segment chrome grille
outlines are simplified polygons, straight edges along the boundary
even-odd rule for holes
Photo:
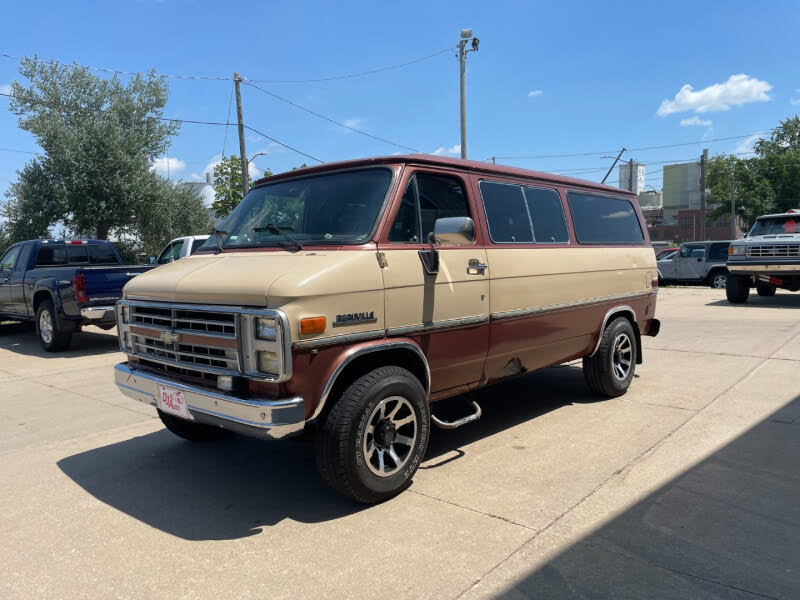
[[[143,306],[131,305],[130,310],[130,346],[133,354],[160,362],[187,367],[201,371],[220,374],[240,372],[237,336],[237,319],[235,314],[210,311],[189,310],[181,308]]]
[[[748,246],[746,250],[746,256],[750,258],[773,257],[777,258],[800,257],[800,244],[775,244],[771,245],[760,245]]]

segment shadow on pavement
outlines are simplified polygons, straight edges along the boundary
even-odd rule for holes
[[[598,530],[585,537],[505,591],[501,596],[543,599],[558,598],[627,599],[718,598],[800,598],[800,401],[799,397],[691,469],[648,496]]]
[[[730,303],[725,298],[715,301],[707,303],[707,306],[735,306],[739,308],[753,307],[762,308],[772,308],[776,309],[785,308],[800,308],[800,293],[784,292],[778,291],[774,297],[762,297],[757,295],[754,289],[753,289],[746,303],[741,305],[735,305]]]
[[[70,346],[66,351],[53,353],[44,351],[36,335],[34,325],[30,323],[21,323],[16,322],[0,324],[0,348],[24,355],[42,358],[67,358],[79,356],[92,356],[106,354],[119,351],[118,339],[114,331],[107,332],[91,327],[73,335]]]
[[[235,436],[214,444],[192,444],[163,430],[61,459],[58,465],[65,474],[97,499],[153,527],[187,540],[234,539],[254,535],[284,519],[313,523],[340,518],[368,508],[352,502],[327,488],[316,471],[312,445],[301,440],[265,442]],[[435,430],[424,465],[435,464],[439,457],[454,451],[457,457],[469,455],[461,447],[543,414],[572,401],[594,401],[583,384],[581,369],[562,367],[538,372],[476,394],[484,409],[484,417],[478,422],[457,430]]]

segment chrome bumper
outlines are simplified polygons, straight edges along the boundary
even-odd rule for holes
[[[157,406],[158,387],[161,385],[184,392],[190,420],[205,424],[216,426],[249,436],[264,439],[278,439],[291,436],[302,432],[305,422],[304,404],[303,399],[298,397],[274,400],[258,400],[238,398],[232,395],[187,385],[160,376],[152,372],[134,367],[127,363],[120,363],[115,366],[115,382],[122,393],[141,402]]]
[[[115,321],[115,306],[99,306],[85,307],[80,309],[81,316],[86,319],[93,320]]]
[[[728,271],[734,273],[778,272],[787,273],[796,273],[800,274],[800,264],[755,264],[744,262],[727,262]]]

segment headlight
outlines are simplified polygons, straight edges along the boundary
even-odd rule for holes
[[[277,332],[276,330],[277,324],[275,319],[271,317],[259,317],[256,321],[256,338],[269,341],[275,341],[277,336]]]
[[[125,304],[122,308],[122,322],[126,324],[130,322],[130,307],[126,305]]]
[[[745,245],[730,245],[728,250],[728,254],[731,255],[744,255],[745,253]]]
[[[266,351],[258,351],[257,355],[258,357],[258,370],[263,373],[278,375],[281,370],[279,359],[277,353]]]

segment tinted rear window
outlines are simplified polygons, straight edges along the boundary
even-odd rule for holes
[[[644,240],[640,224],[633,206],[629,200],[571,192],[567,195],[578,242],[584,244],[605,244],[614,245],[641,244]]]
[[[524,192],[531,220],[533,224],[535,243],[568,243],[569,235],[561,199],[556,190],[526,187]]]
[[[41,246],[38,252],[36,262],[36,266],[42,266],[63,265],[67,263],[67,255],[65,246],[61,244],[59,245],[45,245]]]
[[[72,263],[85,264],[89,262],[88,257],[87,245],[66,245],[67,251],[68,262]]]
[[[103,245],[88,245],[89,258],[90,264],[118,264],[118,260],[114,249],[109,245],[101,244]]]

